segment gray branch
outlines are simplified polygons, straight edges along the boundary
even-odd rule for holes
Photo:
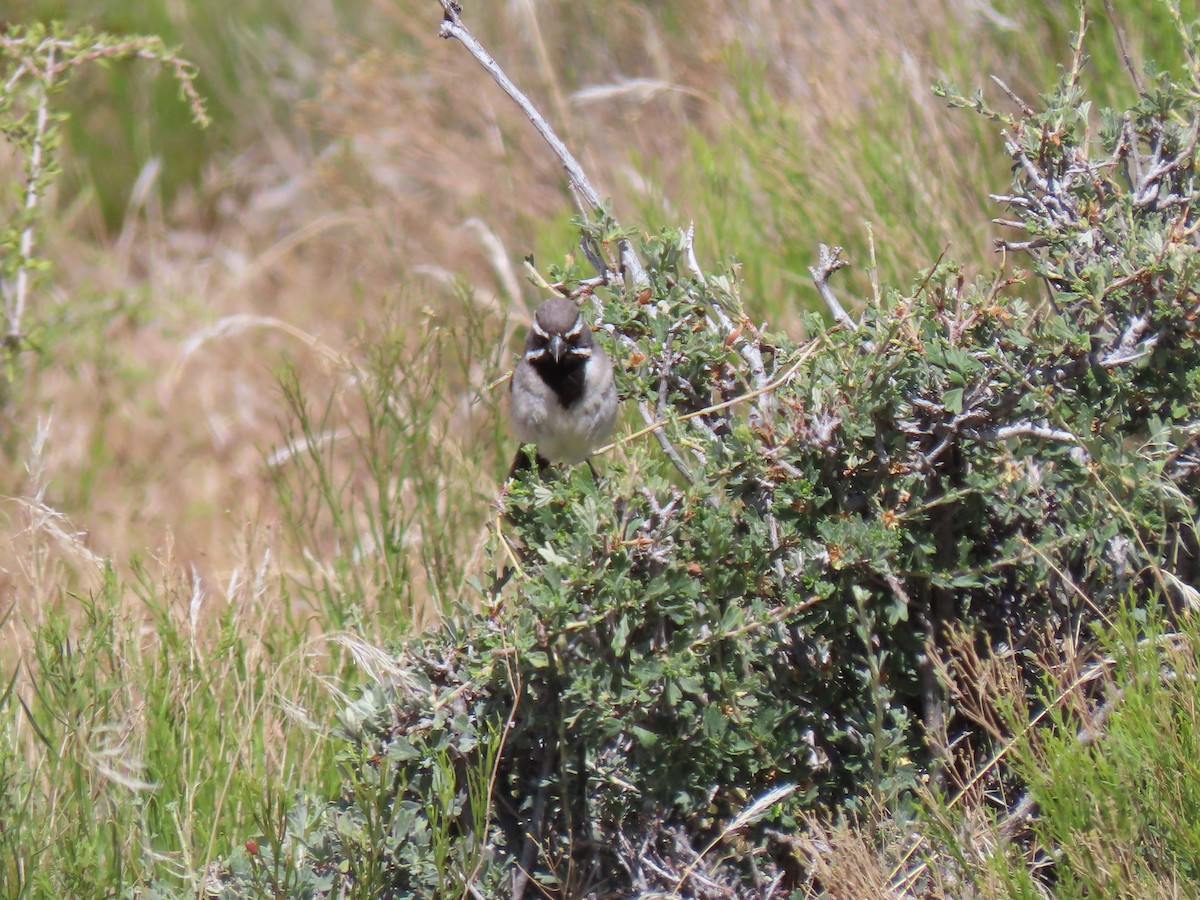
[[[1192,123],[1190,137],[1186,146],[1176,153],[1164,160],[1162,143],[1155,147],[1149,168],[1145,173],[1135,191],[1135,205],[1139,207],[1152,207],[1159,198],[1162,180],[1181,165],[1193,159],[1200,132],[1200,115]],[[1137,155],[1137,149],[1135,144],[1132,154]]]
[[[988,442],[999,442],[1013,437],[1026,436],[1037,437],[1052,441],[1078,444],[1078,439],[1069,432],[1031,423],[1015,423],[1015,424],[988,429],[973,430],[973,429],[964,430],[962,434],[969,439]]]
[[[23,206],[27,220],[22,231],[19,243],[19,258],[12,301],[5,304],[8,329],[7,338],[16,346],[22,336],[21,322],[27,302],[33,258],[35,223],[34,214],[44,188],[42,182],[45,164],[45,141],[49,123],[49,96],[54,75],[55,51],[53,45],[48,52],[45,75],[34,127],[32,145],[26,168],[26,183]]]
[[[1106,369],[1114,368],[1133,362],[1146,356],[1153,350],[1160,340],[1161,334],[1157,333],[1143,340],[1150,325],[1149,315],[1136,315],[1130,320],[1117,344],[1099,358],[1099,365]]]
[[[461,6],[453,0],[439,0],[444,10],[444,16],[439,35],[446,39],[455,38],[466,48],[504,91],[520,108],[549,145],[567,172],[572,186],[593,210],[604,209],[603,200],[578,162],[526,95],[512,82],[494,59],[463,23],[460,13]],[[644,267],[629,241],[623,238],[619,243],[623,268],[628,271],[630,283],[625,284],[628,289],[650,284]]]
[[[1035,115],[1035,110],[1012,90],[1006,83],[996,76],[992,74],[991,79],[1009,98],[1019,109],[1024,116],[1031,117]]]
[[[676,469],[690,485],[695,483],[695,477],[682,457],[661,428],[655,428],[653,432],[661,448]],[[648,404],[643,401],[638,403],[638,410],[643,420],[650,424],[654,424],[656,420]]]
[[[857,331],[857,326],[838,301],[828,283],[829,277],[836,271],[849,265],[848,261],[841,256],[842,247],[829,247],[822,243],[819,247],[819,256],[817,265],[809,269],[813,282],[836,322],[851,331]]]
[[[964,429],[960,432],[965,438],[991,443],[997,443],[1015,437],[1033,437],[1052,442],[1072,444],[1078,446],[1082,445],[1079,438],[1069,431],[1031,422],[1020,422],[986,429]]]
[[[732,344],[747,366],[750,372],[752,386],[758,390],[768,384],[769,378],[757,341],[750,341],[735,326],[719,302],[715,302],[711,304],[713,316],[706,316],[708,327],[732,340]],[[690,222],[684,236],[687,262],[690,270],[701,285],[707,287],[708,282],[696,258],[694,247],[695,222]],[[760,422],[768,419],[773,400],[765,393],[758,400],[751,414]]]

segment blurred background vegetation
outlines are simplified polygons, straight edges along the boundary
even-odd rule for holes
[[[192,872],[270,825],[293,786],[336,782],[331,753],[315,741],[355,676],[336,633],[378,639],[429,619],[460,598],[479,567],[480,534],[513,446],[503,422],[502,377],[537,291],[524,282],[522,258],[550,263],[576,242],[564,175],[524,119],[461,48],[437,38],[440,10],[435,0],[285,2],[15,0],[2,14],[5,25],[54,20],[118,34],[157,34],[197,65],[214,124],[198,130],[174,82],[135,60],[83,69],[57,104],[69,116],[64,158],[41,251],[52,265],[28,312],[35,349],[3,408],[5,458],[0,473],[0,688],[0,784],[20,800],[0,838],[0,884],[42,887],[134,882],[146,870]],[[1010,182],[998,135],[981,117],[948,110],[929,88],[940,81],[1007,103],[992,74],[1031,104],[1068,58],[1079,9],[1069,0],[613,0],[477,0],[464,11],[476,34],[558,128],[622,220],[653,226],[693,221],[705,266],[735,260],[750,315],[798,334],[801,311],[817,306],[808,271],[820,241],[844,246],[854,266],[840,286],[849,299],[869,296],[873,283],[904,285],[946,250],[972,272],[993,266],[996,207],[986,197]],[[1181,51],[1165,5],[1111,0],[1135,67],[1177,65]],[[1124,104],[1134,95],[1105,5],[1094,2],[1086,79],[1092,96]],[[21,160],[2,150],[0,180],[19,185]]]

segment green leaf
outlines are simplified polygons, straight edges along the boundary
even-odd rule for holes
[[[658,744],[660,739],[658,735],[652,731],[640,726],[634,725],[631,729],[639,744],[645,748],[653,748]]]
[[[625,652],[630,630],[628,615],[622,614],[618,619],[613,633],[612,648],[617,655],[623,655]]]

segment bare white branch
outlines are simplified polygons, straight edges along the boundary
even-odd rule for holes
[[[1117,345],[1098,358],[1101,368],[1110,369],[1131,363],[1150,354],[1158,343],[1162,335],[1156,334],[1142,340],[1150,326],[1150,321],[1148,315],[1137,315],[1130,320]]]
[[[460,42],[519,107],[549,145],[565,169],[572,186],[593,210],[604,209],[603,200],[578,162],[530,100],[508,77],[499,65],[463,23],[459,5],[453,0],[439,0],[444,10],[444,18],[439,34],[446,39],[454,38]],[[638,288],[649,283],[644,267],[629,241],[621,240],[619,244],[627,288]]]
[[[690,221],[685,236],[685,245],[687,253],[687,260],[689,268],[698,281],[703,285],[707,285],[707,281],[699,265],[695,254],[694,243],[695,226],[694,221]]]
[[[1029,422],[1020,422],[988,429],[963,429],[962,434],[970,439],[991,442],[998,442],[1015,437],[1027,436],[1060,443],[1080,444],[1079,438],[1069,431]]]
[[[838,301],[828,283],[829,276],[834,272],[849,265],[848,261],[841,256],[842,247],[829,247],[822,243],[819,247],[818,265],[809,268],[813,282],[836,322],[851,331],[857,330],[857,326]]]
[[[30,155],[26,169],[26,186],[23,206],[26,220],[19,243],[19,259],[12,301],[6,304],[7,336],[10,341],[18,341],[22,335],[21,323],[27,303],[33,250],[35,226],[35,212],[41,195],[45,136],[49,120],[49,94],[55,70],[55,47],[48,49],[46,67],[37,114]]]

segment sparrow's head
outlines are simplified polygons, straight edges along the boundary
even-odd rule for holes
[[[545,300],[538,306],[526,342],[525,357],[530,363],[540,366],[573,367],[587,361],[592,355],[593,342],[591,332],[575,304],[569,299],[556,297]]]

